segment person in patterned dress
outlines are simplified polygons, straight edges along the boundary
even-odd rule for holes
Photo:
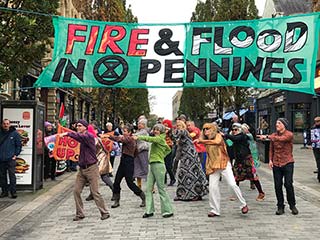
[[[177,176],[178,182],[177,186],[176,193],[175,201],[193,201],[202,200],[202,197],[208,193],[207,184],[208,184],[205,173],[203,172],[199,158],[191,137],[188,131],[184,122],[178,120],[176,124],[176,129],[173,134],[176,139],[177,143],[177,147],[176,158],[179,159],[179,164]]]

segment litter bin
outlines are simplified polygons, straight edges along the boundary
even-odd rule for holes
[[[257,139],[257,144],[259,156],[260,161],[264,162],[265,163],[269,163],[269,153],[270,141],[269,139],[263,140]]]

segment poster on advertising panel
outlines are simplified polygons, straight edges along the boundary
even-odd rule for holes
[[[6,118],[10,120],[12,126],[15,127],[19,134],[20,134],[22,146],[22,150],[20,154],[16,160],[16,170],[17,184],[26,185],[32,184],[32,160],[33,140],[34,136],[33,135],[33,122],[34,110],[31,108],[3,108],[3,114]]]

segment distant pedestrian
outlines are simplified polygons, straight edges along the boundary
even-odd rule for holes
[[[228,155],[225,142],[216,125],[212,123],[206,123],[203,127],[202,134],[201,138],[195,140],[195,142],[204,144],[206,148],[207,154],[206,168],[206,172],[209,177],[209,203],[212,210],[208,213],[208,217],[220,216],[221,213],[220,208],[220,180],[219,182],[221,176],[225,178],[227,183],[232,189],[241,203],[240,207],[243,214],[246,214],[249,210],[247,206],[246,202],[242,195],[241,191],[238,185],[236,184],[232,170],[232,166]]]
[[[111,122],[107,122],[106,124],[106,128],[104,132],[105,133],[112,133],[114,131],[113,128],[113,124]],[[111,165],[113,168],[114,164],[114,162],[116,155],[116,153],[113,149],[110,153],[110,159]],[[118,143],[116,142],[113,143],[116,145],[118,145]],[[109,176],[112,176],[112,173],[110,173]]]
[[[87,121],[81,119],[76,123],[77,132],[69,132],[61,133],[59,137],[67,136],[71,137],[80,143],[80,151],[78,165],[79,163],[79,170],[76,178],[74,192],[74,197],[76,205],[76,215],[73,219],[74,221],[78,221],[85,218],[82,198],[81,197],[81,193],[83,189],[87,182],[89,182],[90,191],[97,206],[100,212],[101,216],[100,220],[104,220],[110,217],[110,216],[105,206],[104,200],[99,192],[99,180],[100,176],[97,162],[96,151],[95,139],[93,135],[88,132],[88,127],[89,125]]]
[[[11,124],[9,119],[3,119],[0,134],[0,178],[2,191],[0,197],[1,198],[8,197],[9,190],[12,198],[17,198],[16,189],[16,177],[15,173],[16,167],[16,158],[20,153],[22,149],[21,139],[19,134],[16,130]],[[9,176],[9,186],[7,180],[7,172]]]
[[[317,178],[320,183],[320,118],[319,116],[314,119],[315,123],[313,127],[311,129],[311,144],[313,151],[314,157],[316,162],[317,170]]]
[[[261,139],[270,139],[269,162],[269,166],[273,171],[274,183],[277,200],[277,208],[276,215],[280,215],[284,214],[284,210],[285,206],[284,204],[283,187],[284,186],[286,190],[287,200],[293,215],[297,215],[298,211],[296,207],[296,203],[294,190],[293,183],[294,161],[293,156],[293,133],[287,129],[289,124],[287,118],[279,118],[276,122],[276,132],[269,135],[257,135]],[[284,178],[284,184],[282,183]]]
[[[48,179],[50,177],[53,182],[56,178],[56,161],[53,157],[51,152],[49,151],[48,147],[45,147],[44,152],[44,179]],[[45,129],[45,137],[50,136],[56,134],[56,132],[53,126],[53,124],[47,121],[44,123]]]
[[[163,218],[173,217],[173,210],[169,196],[165,189],[164,179],[166,170],[165,166],[164,161],[165,156],[170,152],[170,147],[166,144],[165,137],[165,126],[161,124],[155,124],[152,131],[154,136],[148,136],[142,135],[138,136],[134,136],[134,139],[146,141],[151,142],[151,148],[149,162],[149,170],[147,179],[146,200],[146,208],[144,213],[143,218],[148,218],[153,216],[155,211],[154,207],[153,192],[154,184],[156,184],[159,192],[160,198],[161,211]]]

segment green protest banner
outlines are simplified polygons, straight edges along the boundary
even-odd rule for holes
[[[318,49],[319,13],[312,13],[278,18],[243,21],[215,22],[175,24],[147,24],[104,22],[54,17],[53,21],[55,30],[54,49],[52,62],[46,67],[35,84],[35,87],[60,87],[64,88],[91,87],[145,88],[235,86],[261,88],[274,88],[314,94],[314,78]]]

